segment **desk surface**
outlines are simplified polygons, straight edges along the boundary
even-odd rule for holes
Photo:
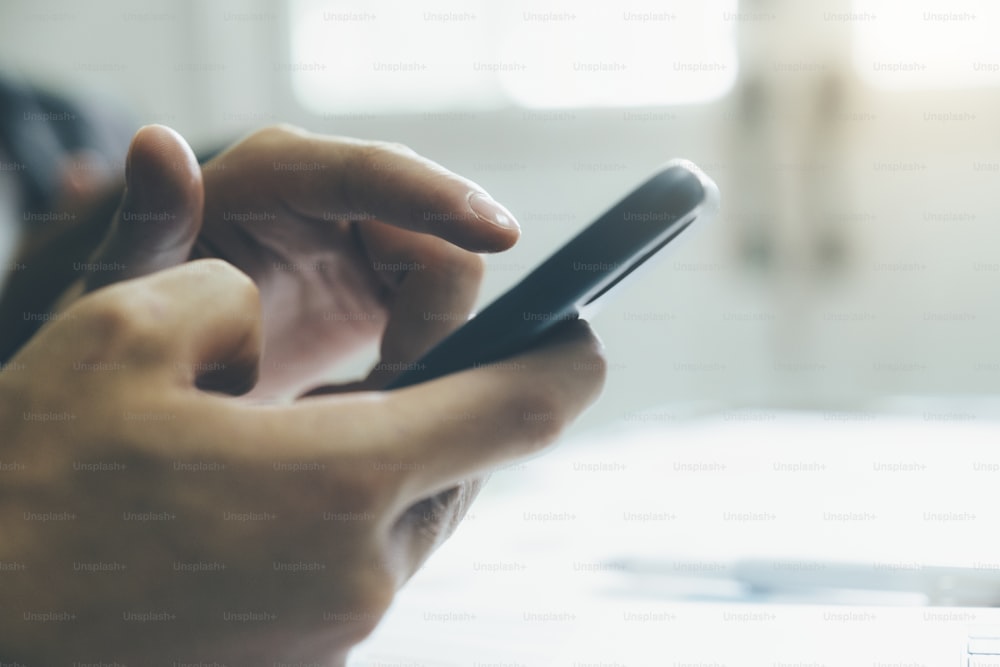
[[[1000,609],[918,606],[909,598],[897,606],[829,598],[810,604],[755,604],[721,592],[667,593],[657,580],[637,578],[608,566],[608,559],[626,556],[710,563],[743,557],[853,561],[884,568],[917,568],[928,564],[1000,569],[1000,424],[959,412],[898,417],[840,414],[732,412],[692,421],[673,421],[663,413],[651,412],[586,438],[565,443],[552,453],[497,473],[457,534],[406,587],[382,625],[351,659],[354,667],[438,665],[499,666],[768,665],[959,665],[969,628],[1000,627]]]

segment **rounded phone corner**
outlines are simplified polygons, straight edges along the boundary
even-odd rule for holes
[[[667,171],[673,168],[679,168],[693,175],[699,182],[704,193],[703,200],[699,206],[698,217],[702,222],[712,219],[717,215],[721,207],[721,193],[715,181],[704,170],[691,160],[683,158],[675,158],[663,163],[659,171]]]

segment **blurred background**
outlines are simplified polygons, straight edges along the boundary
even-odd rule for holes
[[[486,303],[668,158],[689,157],[716,180],[723,194],[722,215],[607,306],[594,322],[607,346],[612,371],[605,395],[579,428],[622,419],[671,421],[679,412],[658,407],[702,404],[832,410],[864,408],[884,396],[969,397],[994,393],[1000,381],[1000,252],[1000,121],[1000,6],[988,1],[680,0],[615,3],[534,1],[134,0],[6,0],[0,7],[0,72],[95,107],[121,110],[124,144],[110,139],[103,169],[120,169],[130,131],[146,122],[171,124],[199,150],[218,148],[256,127],[284,120],[317,131],[400,142],[477,181],[514,212],[525,230],[519,246],[492,258],[481,300]],[[948,421],[973,417],[931,398],[927,418]],[[10,231],[44,223],[14,219],[2,224],[7,255],[15,243]],[[9,187],[13,173],[5,168],[0,182]]]
[[[620,294],[593,321],[606,344],[611,373],[604,396],[576,427],[576,445],[497,473],[461,529],[412,583],[355,664],[360,665],[474,664],[467,656],[506,656],[504,665],[665,664],[751,664],[956,664],[965,651],[965,620],[998,624],[992,636],[1000,646],[1000,614],[930,615],[905,609],[845,617],[817,606],[771,608],[743,623],[700,591],[667,608],[654,580],[628,578],[616,557],[646,555],[667,576],[726,571],[720,560],[754,556],[862,562],[878,578],[937,562],[996,575],[997,400],[1000,366],[1000,4],[989,0],[678,0],[607,2],[529,0],[241,0],[5,0],[0,5],[0,72],[9,80],[64,94],[101,125],[73,165],[82,179],[120,173],[129,136],[142,123],[168,123],[203,152],[222,147],[255,128],[281,121],[328,133],[401,142],[479,183],[512,210],[524,228],[519,245],[491,258],[480,303],[487,303],[669,158],[689,157],[719,183],[723,211]],[[23,217],[14,206],[0,222],[0,247],[9,258],[17,237],[59,221]],[[822,561],[768,561],[776,577],[828,572]],[[15,201],[18,161],[0,154],[0,201]],[[62,132],[67,116],[7,108],[1,112]],[[930,596],[935,604],[967,604],[944,583]],[[463,661],[442,662],[444,652],[469,649]],[[654,622],[633,624],[639,610]]]

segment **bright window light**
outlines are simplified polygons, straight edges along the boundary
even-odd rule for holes
[[[724,95],[732,86],[737,74],[735,34],[736,0],[680,0],[667,3],[651,1],[620,3],[513,0],[504,2],[468,1],[433,6],[405,0],[355,1],[296,0],[291,4],[292,50],[290,61],[275,66],[290,73],[295,93],[305,107],[317,113],[398,112],[489,109],[512,105],[535,108],[619,107],[701,103]]]
[[[969,0],[943,2],[936,0],[856,0],[849,14],[830,16],[856,24],[854,62],[863,78],[876,87],[895,89],[958,88],[1000,84],[1000,42],[997,38],[997,30],[1000,25],[1000,3]]]

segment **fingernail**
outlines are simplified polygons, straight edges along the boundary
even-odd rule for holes
[[[498,203],[487,195],[480,193],[473,193],[468,199],[470,207],[479,219],[507,230],[521,230],[513,215]]]

